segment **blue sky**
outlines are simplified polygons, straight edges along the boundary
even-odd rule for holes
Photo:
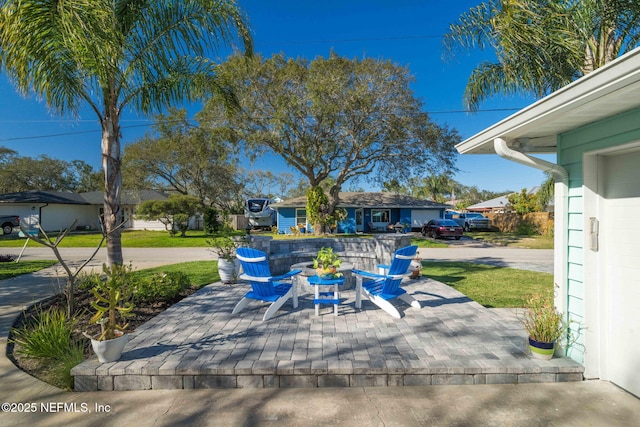
[[[461,13],[478,4],[480,0],[375,1],[353,0],[326,0],[317,2],[294,0],[240,0],[248,16],[253,32],[256,51],[267,57],[279,52],[291,57],[326,57],[332,50],[342,56],[388,59],[398,64],[407,66],[416,79],[412,89],[434,121],[457,129],[465,139],[513,113],[505,109],[522,108],[532,102],[533,98],[511,97],[497,97],[481,105],[481,110],[495,110],[470,114],[462,112],[462,98],[467,79],[471,71],[479,62],[490,57],[491,53],[478,51],[460,54],[452,60],[443,61],[442,36]],[[35,157],[42,154],[65,160],[81,159],[98,169],[100,165],[100,129],[95,115],[86,108],[78,119],[63,119],[50,115],[44,103],[30,97],[25,99],[18,95],[3,74],[0,78],[0,145],[17,151],[19,155]],[[460,171],[455,178],[464,185],[476,185],[481,189],[496,191],[513,190],[539,185],[544,179],[542,172],[501,159],[495,155],[458,156],[457,165]],[[123,115],[123,144],[131,143],[150,131],[150,119],[128,112]],[[287,165],[281,160],[268,157],[244,167],[287,169]],[[198,105],[188,108],[194,112],[200,109]],[[228,52],[221,52],[222,60]]]

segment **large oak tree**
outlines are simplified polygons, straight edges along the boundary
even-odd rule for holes
[[[239,97],[241,109],[228,116],[228,126],[235,132],[237,139],[247,147],[252,155],[269,152],[280,156],[308,180],[311,195],[329,176],[335,179],[329,191],[328,205],[322,207],[325,216],[331,216],[339,200],[338,196],[344,184],[349,181],[354,182],[361,178],[383,182],[393,179],[405,180],[414,175],[426,172],[435,173],[452,169],[456,158],[454,144],[460,140],[456,131],[432,121],[411,89],[412,77],[407,68],[394,64],[390,61],[374,59],[348,59],[332,53],[328,58],[302,59],[288,59],[279,54],[267,59],[256,56],[251,59],[235,56],[222,65],[220,71],[225,80],[232,82],[234,91]],[[217,123],[223,115],[218,103],[209,103],[199,121],[206,126],[207,116],[212,123]]]

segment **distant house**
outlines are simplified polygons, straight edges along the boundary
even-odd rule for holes
[[[640,312],[637,305],[640,300],[640,224],[639,219],[640,203],[640,47],[542,99],[457,145],[457,150],[463,154],[497,154],[507,159],[552,173],[555,179],[555,253],[554,290],[557,308],[576,322],[571,330],[579,332],[578,341],[568,348],[568,356],[584,364],[586,377],[610,381],[640,397]],[[557,164],[542,160],[531,153],[556,153]]]
[[[492,213],[501,213],[510,212],[508,195],[504,195],[466,207],[466,210],[471,212]],[[545,211],[549,212],[553,212],[554,208],[554,203],[553,200],[546,206]],[[537,193],[540,187],[533,187],[527,190],[528,195]]]
[[[405,229],[418,229],[426,222],[432,219],[442,218],[445,210],[451,206],[408,196],[387,192],[341,192],[339,196],[339,202],[337,207],[346,209],[347,218],[340,222],[336,231],[340,233],[371,232],[389,230],[389,227],[399,223],[405,225]],[[279,233],[289,233],[292,227],[303,227],[308,231],[310,227],[306,212],[306,197],[298,197],[272,205],[277,211],[277,225]]]
[[[40,224],[45,231],[56,231],[67,228],[76,220],[76,227],[96,230],[100,229],[99,217],[103,212],[103,193],[99,191],[80,193],[41,191],[34,190],[0,195],[0,215],[18,215],[21,219],[21,225],[28,229],[36,229]],[[124,191],[120,202],[127,222],[124,228],[135,229],[149,229],[164,230],[164,225],[157,221],[144,221],[135,219],[134,214],[137,207],[144,200],[162,200],[168,198],[166,194],[152,190],[143,190],[139,191]]]
[[[484,213],[491,212],[502,213],[508,211],[507,206],[509,203],[508,199],[508,195],[503,195],[495,198],[472,205],[468,206],[465,210],[472,212],[479,212]]]

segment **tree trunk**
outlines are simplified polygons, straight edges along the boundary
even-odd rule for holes
[[[107,237],[107,265],[110,266],[114,264],[123,264],[123,260],[121,240],[121,228],[117,227],[122,223],[123,217],[121,207],[121,199],[122,183],[121,164],[120,131],[117,114],[107,114],[102,121],[102,165],[105,179],[104,208],[103,218],[105,230]]]

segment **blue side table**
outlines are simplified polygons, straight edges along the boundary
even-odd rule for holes
[[[313,286],[315,291],[314,295],[315,315],[318,316],[320,304],[334,304],[334,315],[338,317],[338,306],[340,302],[339,287],[345,284],[345,278],[341,277],[333,279],[327,279],[316,275],[316,276],[307,277],[309,285]],[[333,292],[321,292],[320,287],[333,287]],[[326,298],[332,296],[334,298]]]

